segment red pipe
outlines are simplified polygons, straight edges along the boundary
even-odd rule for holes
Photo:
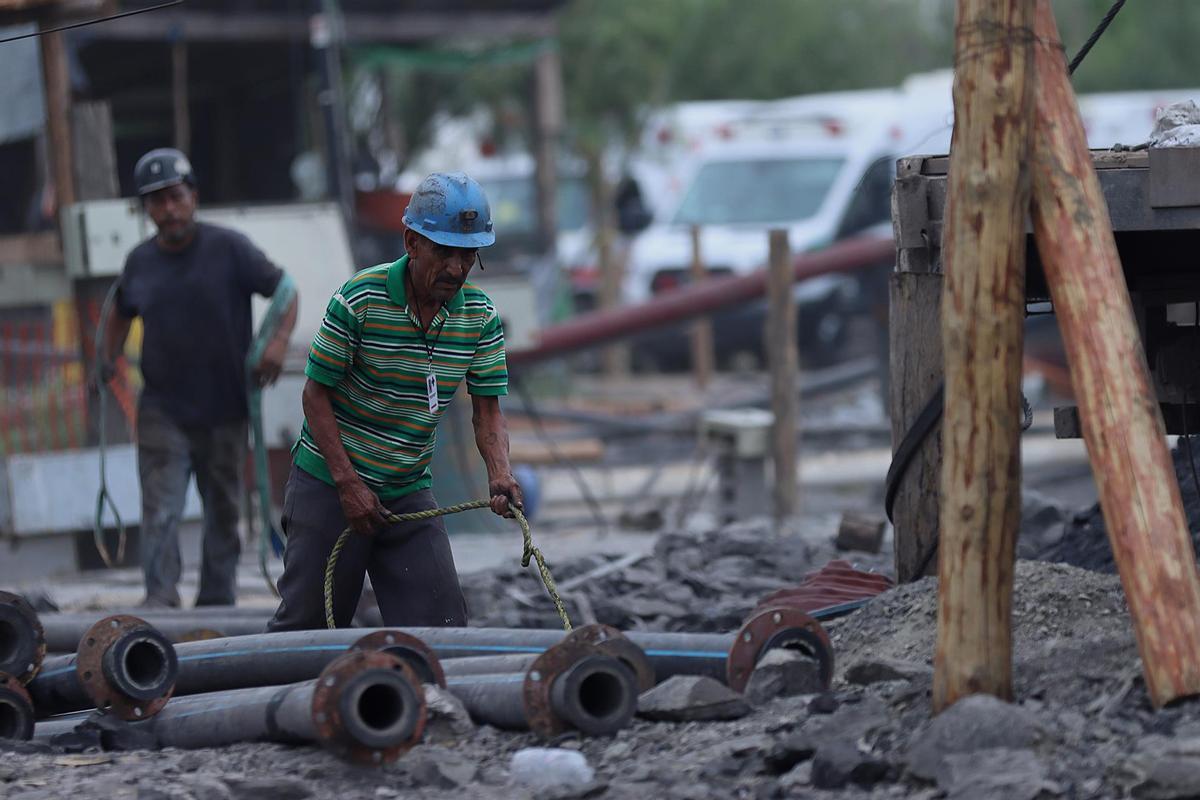
[[[531,347],[508,350],[508,366],[524,366],[605,344],[657,328],[704,316],[763,296],[766,291],[766,271],[761,269],[749,274],[725,278],[714,278],[664,294],[644,303],[584,314],[568,322],[542,329],[538,335],[539,343]],[[893,260],[896,251],[892,239],[873,236],[861,236],[842,241],[816,252],[801,254],[795,260],[795,277],[797,281],[831,273],[847,272]]]

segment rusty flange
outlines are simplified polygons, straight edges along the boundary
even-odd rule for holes
[[[0,661],[0,670],[24,684],[29,683],[37,674],[46,655],[46,646],[43,628],[34,609],[21,596],[0,590]]]
[[[380,765],[393,762],[419,742],[424,732],[427,711],[423,686],[415,671],[399,657],[381,651],[357,650],[341,655],[326,667],[316,681],[312,702],[313,720],[321,743],[348,761],[365,765]],[[363,721],[361,712],[370,703],[379,703],[386,716]]]
[[[551,690],[556,678],[583,658],[599,652],[595,646],[582,641],[569,641],[565,640],[541,653],[526,672],[523,688],[525,715],[531,731],[546,739],[553,738],[569,729],[570,725],[555,713],[552,706]]]
[[[827,689],[831,684],[834,665],[834,655],[827,634],[818,622],[807,614],[793,607],[783,606],[771,606],[755,611],[738,631],[727,658],[727,682],[729,687],[739,692],[744,691],[755,666],[761,657],[769,650],[776,647],[790,647],[803,651],[818,662],[822,684]]]
[[[6,673],[0,672],[0,711],[5,712],[0,714],[0,739],[28,740],[32,737],[34,729],[34,711],[31,698],[21,681]]]
[[[595,646],[599,652],[613,657],[631,669],[636,677],[639,693],[653,688],[656,684],[656,674],[652,663],[641,648],[628,639],[621,631],[611,626],[600,624],[588,624],[575,629],[565,636],[563,641],[579,641]]]
[[[423,683],[434,684],[442,688],[446,687],[446,679],[440,661],[432,649],[420,639],[404,632],[389,629],[374,631],[357,640],[349,649],[353,651],[362,650],[386,652],[396,656],[409,665]]]
[[[76,671],[83,689],[94,702],[97,709],[106,710],[124,720],[139,720],[154,716],[162,709],[174,691],[178,664],[173,646],[158,630],[143,620],[129,615],[115,615],[97,621],[82,637],[76,659]]]

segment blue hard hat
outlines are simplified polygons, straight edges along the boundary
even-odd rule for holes
[[[452,247],[471,248],[487,247],[493,244],[495,239],[488,201],[480,185],[464,173],[433,173],[423,180],[412,196],[402,220],[407,227],[439,244]]]

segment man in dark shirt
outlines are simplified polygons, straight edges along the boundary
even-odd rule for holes
[[[141,370],[144,382],[137,417],[138,466],[142,497],[141,558],[146,587],[145,606],[178,606],[181,563],[177,531],[189,476],[194,472],[204,511],[202,562],[196,605],[233,605],[236,593],[236,568],[241,549],[238,528],[241,479],[247,440],[247,383],[245,361],[252,337],[251,295],[272,296],[285,274],[241,233],[195,220],[197,199],[192,170],[185,156],[177,150],[156,149],[143,156],[135,167],[135,182],[145,210],[157,227],[157,235],[139,245],[128,255],[116,295],[116,312],[112,315],[99,353],[107,366],[121,353],[133,318],[142,318]],[[298,306],[293,298],[253,377],[261,385],[271,384],[279,375]]]

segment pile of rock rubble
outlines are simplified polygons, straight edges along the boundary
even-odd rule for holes
[[[702,532],[663,532],[657,537],[652,551],[643,556],[591,556],[550,565],[571,616],[586,621],[596,621],[626,630],[717,632],[735,630],[763,597],[782,588],[797,585],[806,574],[821,567],[836,555],[831,544],[799,536],[780,537],[768,521],[757,520]],[[487,627],[555,627],[560,623],[535,571],[513,566],[464,576],[462,580],[472,624]],[[891,572],[891,556],[853,554],[859,569]]]

